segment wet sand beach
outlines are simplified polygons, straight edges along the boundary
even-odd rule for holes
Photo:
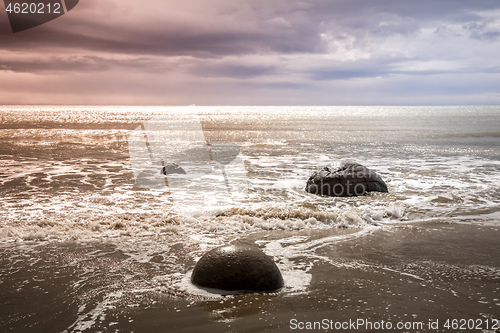
[[[0,332],[23,332],[225,332],[352,331],[369,332],[497,332],[500,317],[500,144],[498,107],[200,107],[197,118],[188,118],[177,108],[131,107],[5,107],[0,108],[3,120],[0,135]],[[196,180],[176,188],[175,177],[156,189],[138,186],[129,143],[132,131],[160,115],[176,126],[199,121],[194,130],[210,143],[230,143],[238,147],[237,165],[218,163],[219,178],[209,176],[210,181],[225,185],[245,185],[243,200],[222,204],[217,195],[208,195]],[[250,241],[273,258],[283,275],[285,287],[276,293],[223,295],[206,292],[190,283],[190,274],[199,258],[210,249],[239,239]],[[354,160],[377,172],[387,184],[389,193],[374,193],[359,197],[327,197],[304,192],[305,183],[312,172],[342,160]],[[145,135],[153,135],[145,125]]]
[[[299,231],[295,237],[284,231],[282,240],[292,241],[282,251],[295,251],[292,266],[309,266],[310,282],[307,288],[295,291],[290,285],[296,277],[287,276],[288,286],[278,293],[223,296],[197,293],[185,285],[194,264],[193,255],[200,251],[197,246],[186,247],[180,242],[166,251],[155,251],[157,243],[172,243],[173,237],[147,238],[141,241],[144,247],[150,247],[150,257],[139,261],[114,241],[81,243],[13,244],[1,247],[2,303],[2,330],[18,332],[106,331],[110,329],[139,332],[188,332],[202,328],[211,332],[233,331],[237,332],[288,331],[295,322],[321,322],[325,319],[342,322],[364,318],[373,322],[410,323],[424,323],[423,331],[437,331],[426,327],[432,321],[440,323],[440,332],[445,332],[445,321],[456,319],[475,320],[476,326],[493,328],[500,303],[500,284],[498,228],[432,222],[423,224],[402,226],[391,230],[384,229],[340,242],[326,242],[314,247],[307,246],[319,236]],[[301,242],[292,242],[298,236],[305,236]],[[381,330],[359,329],[359,331],[373,332]],[[306,245],[303,254],[296,249]]]

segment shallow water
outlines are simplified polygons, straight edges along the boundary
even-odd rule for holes
[[[169,178],[170,188],[142,188],[134,182],[134,162],[128,153],[131,131],[161,116],[177,126],[186,119],[183,108],[123,107],[0,107],[0,147],[0,296],[0,324],[3,330],[44,332],[155,331],[287,331],[298,325],[327,319],[340,322],[359,319],[397,323],[422,322],[427,326],[393,331],[445,331],[446,320],[474,319],[483,331],[495,332],[494,321],[500,319],[500,260],[498,256],[500,228],[500,109],[496,107],[224,107],[196,108],[204,138],[212,144],[223,142],[239,145],[244,173],[233,173],[230,164],[223,167],[230,183],[245,184],[244,196],[232,203],[217,201],[217,196],[204,195],[212,202],[193,200],[196,195],[189,186],[175,187],[174,178]],[[195,263],[205,251],[240,238],[251,240],[275,259],[285,278],[285,287],[279,293],[224,296],[205,292],[190,284],[189,275]],[[305,182],[315,169],[350,158],[379,173],[388,185],[389,194],[374,193],[365,197],[347,198],[318,197],[304,192]],[[356,331],[381,331],[373,327],[358,327]],[[222,178],[209,176],[210,181],[224,184]],[[429,325],[438,321],[439,330]]]

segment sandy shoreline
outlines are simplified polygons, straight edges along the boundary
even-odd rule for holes
[[[191,253],[199,253],[193,244],[186,244],[172,236],[169,251],[160,250],[154,255],[131,257],[115,243],[108,242],[22,243],[1,244],[0,323],[2,331],[47,332],[95,332],[112,328],[121,331],[148,332],[161,332],[166,331],[187,332],[201,326],[207,333],[231,329],[238,331],[290,331],[290,320],[296,318],[295,322],[320,321],[326,318],[343,321],[360,318],[395,322],[439,320],[442,324],[448,319],[488,319],[498,312],[500,305],[500,266],[498,238],[500,231],[497,227],[462,225],[443,223],[427,223],[385,228],[375,231],[368,238],[363,236],[327,244],[314,249],[315,256],[293,257],[293,265],[310,267],[306,270],[312,278],[306,291],[299,292],[286,288],[276,294],[255,294],[208,298],[190,293],[181,287],[181,281],[196,261]],[[143,241],[145,247],[153,246],[154,242]]]

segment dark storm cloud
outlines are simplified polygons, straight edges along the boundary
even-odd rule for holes
[[[486,29],[490,23],[498,22],[498,18],[494,21],[478,14],[478,12],[486,12],[492,10],[499,10],[500,2],[496,0],[476,1],[461,0],[457,1],[453,0],[437,1],[432,0],[410,1],[397,1],[391,0],[369,1],[357,0],[333,1],[323,0],[314,2],[314,6],[309,9],[309,15],[315,18],[315,22],[322,22],[316,29],[317,31],[326,30],[331,30],[336,34],[335,38],[341,38],[342,34],[349,33],[362,40],[370,38],[385,37],[398,34],[405,36],[417,35],[425,25],[433,25],[437,27],[443,24],[463,24],[463,28],[470,31],[469,37],[476,39],[495,39],[498,35],[498,29]]]
[[[3,59],[0,65],[0,71],[7,71],[29,73],[46,74],[58,72],[87,71],[91,71],[106,70],[110,68],[110,64],[96,57],[77,57],[71,58],[51,57],[45,60],[35,59],[30,59],[29,61],[9,60]]]
[[[160,60],[146,57],[140,57],[128,59],[120,59],[106,58],[95,56],[72,56],[66,57],[56,56],[52,56],[47,58],[42,58],[21,60],[14,58],[6,59],[2,59],[0,66],[0,71],[7,71],[23,73],[44,74],[52,74],[78,72],[88,72],[104,71],[112,69],[120,69],[137,70],[156,73],[171,70],[173,66]]]
[[[24,50],[49,47],[62,48],[70,48],[88,51],[93,51],[122,54],[140,55],[171,56],[187,55],[195,57],[210,58],[231,55],[251,54],[257,52],[297,53],[304,52],[311,52],[315,50],[315,45],[318,41],[318,36],[307,36],[303,34],[294,34],[293,38],[274,32],[267,33],[259,32],[201,32],[196,34],[159,32],[154,30],[141,32],[119,33],[111,31],[100,36],[89,36],[76,32],[43,30],[48,33],[41,36],[42,32],[38,32],[19,38],[15,35],[6,37],[0,48],[7,50]]]
[[[392,0],[370,1],[352,0],[334,1],[320,0],[307,2],[295,0],[285,2],[275,1],[256,1],[248,12],[240,12],[225,1],[218,1],[221,9],[210,14],[198,13],[199,17],[170,21],[168,16],[164,19],[149,12],[138,13],[133,26],[126,19],[114,21],[93,18],[95,11],[114,13],[115,7],[106,8],[107,4],[89,0],[88,10],[71,12],[61,24],[50,24],[18,34],[3,33],[0,49],[11,50],[25,50],[37,48],[59,48],[133,55],[175,56],[186,55],[205,58],[215,58],[230,55],[240,55],[270,53],[284,54],[305,53],[326,53],[325,41],[320,38],[322,32],[333,32],[333,38],[341,39],[343,34],[350,33],[362,41],[370,37],[385,37],[398,34],[406,36],[418,33],[423,23],[434,20],[466,23],[473,39],[497,39],[499,31],[485,29],[483,19],[470,11],[498,9],[500,5],[498,1],[398,1]],[[169,13],[168,3],[175,7],[176,2],[165,2],[164,6],[157,8],[160,13]],[[123,0],[120,5],[125,9],[131,1]],[[208,16],[212,20],[210,25],[204,24]],[[162,2],[150,1],[157,6]]]
[[[277,69],[276,66],[254,65],[249,65],[227,64],[205,65],[201,64],[192,69],[192,72],[198,75],[209,77],[227,77],[241,79],[253,78],[261,76],[270,75],[276,74]]]
[[[462,28],[470,33],[471,38],[479,40],[492,41],[496,41],[500,36],[500,30],[498,30],[489,26],[490,22],[486,21],[481,22],[471,22],[463,26]]]
[[[0,73],[4,78],[0,84],[0,91],[10,91],[9,102],[30,95],[28,90],[44,85],[55,91],[62,91],[71,85],[83,95],[75,102],[68,94],[54,95],[57,101],[76,103],[86,102],[99,94],[99,103],[106,102],[104,90],[113,92],[112,104],[122,97],[132,104],[136,93],[138,102],[190,104],[198,102],[192,96],[206,96],[205,102],[224,104],[231,97],[231,103],[257,100],[267,104],[275,98],[291,98],[299,104],[302,97],[311,99],[311,103],[342,100],[368,90],[387,94],[384,104],[394,92],[404,95],[403,89],[424,94],[427,80],[452,87],[461,82],[456,91],[462,93],[468,85],[473,86],[470,91],[479,94],[480,88],[498,82],[491,76],[497,73],[500,63],[498,59],[500,35],[500,2],[496,0],[420,0],[416,1],[394,0],[303,0],[212,0],[208,1],[190,0],[84,0],[67,15],[34,29],[12,34],[5,20],[0,23]],[[106,89],[99,87],[90,76],[98,74]],[[11,92],[13,83],[20,90],[18,98]],[[441,87],[438,91],[452,94],[454,88]],[[216,99],[214,91],[228,92]],[[36,102],[44,101],[44,95],[39,93]],[[175,91],[177,95],[166,95],[163,91]],[[141,97],[135,87],[141,85]]]
[[[432,20],[442,21],[442,20],[458,22],[464,22],[480,18],[473,12],[494,10],[499,8],[499,4],[497,0],[482,0],[478,1],[460,0],[421,0],[417,1],[409,0],[378,0],[374,1],[354,0],[331,1],[327,0],[314,1],[315,12],[325,18],[332,14],[337,19],[343,19],[344,22],[355,22],[354,24],[359,26],[364,21],[368,25],[379,18],[381,13],[393,14],[404,17],[427,21]]]
[[[382,69],[374,69],[361,68],[357,69],[339,69],[316,71],[311,73],[310,77],[314,80],[341,80],[357,78],[377,77],[390,75],[391,73],[390,71]]]
[[[383,61],[360,61],[359,63],[347,64],[343,66],[327,67],[306,72],[306,75],[315,81],[342,80],[369,78],[385,78],[397,75],[406,77],[419,76],[431,78],[433,76],[458,74],[462,75],[479,74],[496,74],[500,73],[500,67],[483,66],[479,66],[472,68],[450,69],[420,69],[410,70],[406,69],[406,62],[413,61],[416,59],[401,59],[398,61],[391,62]]]
[[[137,13],[133,26],[125,19],[116,21],[96,20],[92,15],[93,11],[97,11],[98,7],[91,10],[69,17],[59,24],[46,25],[14,35],[4,32],[0,49],[21,50],[46,47],[65,48],[73,48],[82,50],[126,54],[140,54],[172,56],[183,55],[198,57],[209,57],[267,52],[290,53],[317,51],[316,46],[319,42],[315,27],[305,19],[301,20],[281,22],[276,15],[286,14],[286,12],[272,9],[273,5],[272,1],[268,3],[261,2],[262,8],[255,8],[250,12],[240,13],[236,9],[232,10],[216,12],[209,16],[199,12],[198,17],[172,20],[156,16],[149,12]],[[150,1],[159,7],[157,11],[169,13],[168,3]],[[125,9],[132,1],[124,0],[120,3]],[[100,11],[106,11],[106,3],[102,3]],[[210,24],[206,23],[206,18],[210,18]],[[269,13],[266,7],[271,7]]]

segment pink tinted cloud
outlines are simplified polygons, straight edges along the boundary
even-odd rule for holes
[[[405,102],[420,104],[477,101],[500,102],[494,88],[498,86],[500,62],[495,55],[500,51],[500,33],[495,29],[500,19],[497,3],[490,1],[435,1],[405,2],[387,0],[371,3],[350,0],[338,1],[258,0],[246,1],[144,0],[83,0],[69,13],[42,26],[15,34],[11,34],[4,12],[0,16],[0,104],[314,104],[391,104]],[[428,82],[439,82],[440,86],[430,89]],[[457,32],[453,34],[442,34],[444,30]]]

